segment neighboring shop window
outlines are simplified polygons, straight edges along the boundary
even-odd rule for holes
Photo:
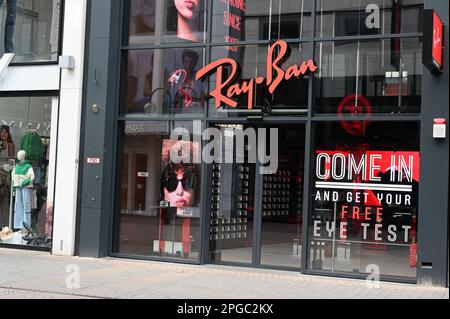
[[[308,0],[241,0],[235,1],[229,0],[213,1],[212,41],[217,43],[224,42],[231,42],[257,40],[295,39],[311,37],[311,13],[312,1]]]
[[[197,157],[200,151],[201,126],[197,137],[192,134],[194,128],[192,122],[124,122],[124,144],[122,154],[121,179],[121,204],[120,215],[116,223],[119,232],[116,236],[115,247],[115,253],[189,259],[198,260],[200,247],[200,231],[201,165]],[[175,131],[182,135],[184,141],[180,141],[178,136],[170,136]]]
[[[421,107],[422,75],[422,43],[420,38],[401,39],[361,41],[343,41],[325,42],[316,44],[316,54],[315,58],[319,66],[319,70],[315,75],[315,112],[344,115],[364,115],[368,117],[375,113],[387,113],[391,114],[408,113],[420,113]]]
[[[308,225],[309,248],[308,253],[308,267],[313,270],[394,276],[416,279],[416,250],[418,239],[418,196],[420,177],[420,124],[412,122],[333,122],[314,125],[314,141],[312,166],[313,182],[311,196],[311,210]]]
[[[128,22],[129,34],[128,45],[147,44],[153,44],[181,42],[205,42],[206,28],[206,16],[207,0],[170,0],[166,1],[148,0],[132,0],[126,1],[128,13]]]
[[[218,117],[228,117],[242,113],[246,116],[249,108],[262,110],[267,113],[277,109],[290,110],[302,110],[306,116],[308,107],[309,75],[302,77],[293,77],[288,80],[283,79],[272,95],[269,91],[265,81],[263,84],[253,86],[252,91],[233,98],[239,105],[235,108],[222,104],[218,109],[215,104],[215,100],[211,98],[209,105],[210,115],[214,115]],[[267,79],[267,68],[271,66],[274,60],[279,58],[279,46],[274,51],[273,60],[268,62],[268,55],[269,45],[246,45],[248,46],[213,47],[211,50],[211,62],[226,58],[232,59],[238,63],[238,70],[235,75],[233,81],[222,91],[225,92],[233,85],[238,84],[242,87],[244,82],[249,83],[253,80],[259,77]],[[277,64],[285,73],[292,65],[300,65],[305,61],[311,59],[311,45],[308,43],[289,43],[287,52],[282,63]],[[223,74],[222,83],[232,76],[230,65],[225,65]],[[217,83],[217,72],[209,76],[210,90],[214,89]],[[273,70],[273,77],[278,76],[278,71]],[[252,97],[252,105],[249,105],[249,96]]]
[[[204,49],[198,48],[179,48],[173,49],[135,50],[128,52],[127,75],[126,83],[127,89],[124,98],[124,105],[123,114],[143,114],[170,116],[185,114],[203,114],[207,98],[207,87],[205,81],[196,81],[195,75],[204,65]]]
[[[0,0],[0,54],[4,53],[15,53],[14,63],[23,63],[49,61],[57,61],[59,48],[59,40],[61,9],[61,0],[4,0]]]
[[[0,98],[0,121],[1,127],[0,138],[0,244],[10,244],[45,247],[50,248],[52,235],[53,213],[53,196],[54,162],[50,148],[52,127],[52,111],[57,110],[54,106],[57,102],[57,98],[47,97],[11,97],[9,98]]]
[[[422,31],[421,14],[423,7],[423,0],[352,0],[348,1],[336,0],[317,0],[316,5],[316,36],[321,37],[351,36],[366,35],[392,34],[405,33],[418,33]]]

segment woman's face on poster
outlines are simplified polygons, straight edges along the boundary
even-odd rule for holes
[[[192,207],[193,195],[193,189],[187,189],[184,187],[185,183],[185,179],[188,178],[183,170],[178,170],[171,178],[176,180],[170,182],[177,187],[173,190],[164,188],[164,196],[166,201],[170,203],[170,207],[174,207],[178,208],[178,214],[183,212],[182,208],[188,207]]]
[[[198,14],[199,10],[199,6],[200,0],[174,0],[175,5],[178,12],[181,16],[188,20],[194,19]]]

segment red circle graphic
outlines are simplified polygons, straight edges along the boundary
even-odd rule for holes
[[[352,95],[348,96],[342,100],[338,107],[338,114],[341,119],[346,115],[350,115],[354,117],[357,115],[365,115],[369,118],[372,114],[372,107],[368,99],[362,96],[358,95]],[[341,124],[343,128],[348,134],[356,136],[360,136],[364,135],[365,129],[369,122],[366,120],[342,120]]]

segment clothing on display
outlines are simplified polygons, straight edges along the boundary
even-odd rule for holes
[[[38,165],[33,165],[33,168],[35,176],[34,182],[34,186],[39,186],[41,184],[42,180],[42,176],[41,167]]]
[[[14,149],[14,145],[15,144],[2,141],[0,141],[0,162],[5,158],[7,159],[15,157],[13,155]]]
[[[32,198],[32,188],[35,176],[34,173],[33,168],[29,162],[25,160],[15,165],[12,175],[12,183],[16,194],[15,198],[14,213],[14,229],[22,229],[24,222],[31,226]]]
[[[16,22],[17,0],[6,0],[7,10],[6,20],[5,24],[4,43],[4,53],[14,53],[15,50],[14,41],[15,28]],[[3,4],[4,0],[0,0],[0,8]]]
[[[32,198],[31,203],[32,205],[31,206],[33,210],[39,209],[38,208],[37,197],[37,193],[35,189],[32,190],[31,200]]]
[[[13,170],[12,175],[12,179],[13,187],[16,188],[32,188],[35,177],[34,171],[32,166],[29,161],[24,161],[16,164],[16,165]]]
[[[41,161],[43,157],[44,153],[44,146],[42,142],[42,138],[36,133],[34,132],[30,132],[32,133],[26,133],[23,137],[21,141],[21,147],[20,149],[26,151],[28,160],[33,161]]]
[[[19,229],[23,228],[24,223],[31,225],[32,200],[32,188],[16,188],[15,212],[14,217],[14,228]]]
[[[8,225],[9,223],[11,196],[11,173],[14,168],[14,160],[11,159],[14,158],[14,144],[11,140],[11,128],[8,126],[2,126],[2,131],[6,131],[10,138],[5,140],[0,139],[0,227]]]
[[[10,179],[10,174],[13,168],[13,167],[9,158],[8,151],[9,150],[2,150],[0,147],[0,191],[2,187],[7,187],[8,189],[11,182]]]

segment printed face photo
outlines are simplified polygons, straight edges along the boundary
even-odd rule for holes
[[[164,140],[163,145],[163,159],[162,157],[163,170],[161,176],[161,194],[168,207],[177,209],[177,215],[187,215],[188,211],[187,208],[192,208],[198,206],[198,201],[200,181],[200,168],[198,164],[191,164],[189,160],[194,152],[199,149],[196,143],[171,140]],[[183,160],[179,163],[173,163],[171,159],[172,152],[176,152]]]
[[[180,39],[198,43],[201,39],[201,35],[204,27],[202,11],[204,11],[204,0],[169,0],[168,3],[168,31],[176,31],[176,36]]]
[[[196,182],[196,177],[192,173],[186,172],[181,168],[171,173],[165,180],[164,191],[164,200],[170,204],[170,207],[175,207],[179,209],[192,206],[192,201],[194,194],[193,195]],[[182,213],[182,210],[179,211]]]
[[[200,0],[174,0],[175,5],[179,15],[188,20],[194,19],[197,15],[198,17]]]

